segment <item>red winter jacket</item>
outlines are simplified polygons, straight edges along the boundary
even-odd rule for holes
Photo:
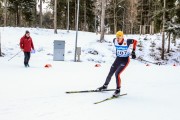
[[[20,40],[20,48],[24,50],[24,52],[30,52],[32,47],[33,50],[34,48],[33,42],[31,37],[29,37],[23,36]]]

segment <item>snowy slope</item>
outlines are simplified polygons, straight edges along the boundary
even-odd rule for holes
[[[36,50],[36,52],[35,57],[42,56],[38,59],[43,59],[52,61],[53,57],[53,41],[56,40],[65,40],[66,45],[65,46],[65,61],[73,61],[74,59],[75,38],[76,32],[71,30],[68,34],[66,30],[58,30],[58,34],[53,34],[53,30],[52,29],[30,28],[4,27],[6,28],[1,28],[2,50],[4,54],[5,52],[7,60],[9,58],[10,58],[19,51],[19,40],[24,34],[25,30],[29,30],[31,32],[31,36],[33,39]],[[112,63],[115,57],[115,50],[112,41],[115,36],[116,35],[106,35],[105,38],[106,42],[102,43],[96,42],[98,41],[100,37],[94,33],[86,32],[79,32],[78,35],[78,47],[82,48],[81,62],[82,61],[88,62],[87,61],[98,63]],[[163,62],[171,65],[175,63],[175,64],[179,65],[180,63],[180,40],[177,40],[177,46],[175,46],[171,42],[171,51],[169,54],[165,53],[165,61],[160,61],[161,54],[159,50],[161,47],[161,36],[162,35],[159,34],[155,35],[126,35],[126,38],[138,39],[138,44],[136,52],[137,56],[149,61],[154,62]],[[165,47],[167,50],[167,40],[165,43]],[[22,54],[18,56],[20,57],[24,54]],[[154,42],[155,44],[152,43]]]
[[[65,91],[78,90],[95,89],[103,84],[114,58],[114,49],[111,41],[114,35],[110,35],[106,36],[107,43],[97,43],[99,36],[94,33],[83,32],[79,32],[78,46],[81,46],[83,51],[81,58],[83,62],[72,62],[74,57],[74,50],[75,32],[71,31],[67,33],[63,30],[59,30],[57,35],[53,35],[53,30],[30,28],[16,28],[1,28],[2,44],[3,51],[6,55],[0,58],[0,120],[61,120],[92,120],[96,119],[103,120],[112,120],[116,119],[129,120],[179,120],[180,96],[179,97],[180,85],[179,76],[180,66],[172,66],[172,61],[170,61],[168,65],[157,66],[152,64],[149,66],[136,60],[132,60],[127,68],[122,75],[122,86],[121,93],[126,93],[129,95],[123,97],[95,105],[93,103],[111,96],[114,92],[74,94],[65,94]],[[23,53],[21,53],[10,61],[7,60],[19,51],[19,40],[26,29],[29,29],[35,45],[36,53],[31,55],[30,68],[24,68],[23,63]],[[66,40],[66,48],[65,61],[53,61],[53,40]],[[137,50],[137,55],[140,54],[144,55],[149,60],[151,60],[148,54],[148,45],[150,45],[150,41],[145,41],[144,54],[141,51]],[[114,75],[108,88],[115,88],[115,79]],[[98,51],[99,55],[94,55],[89,52],[94,50]],[[52,68],[44,68],[44,64],[51,64]],[[97,62],[101,62],[101,67],[94,67]],[[133,37],[139,40],[139,36],[137,35],[133,36],[129,35],[127,37]],[[178,52],[172,57],[179,57]]]

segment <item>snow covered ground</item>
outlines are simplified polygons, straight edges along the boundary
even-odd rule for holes
[[[64,40],[65,42],[65,61],[73,61],[74,59],[75,38],[76,32],[71,30],[68,34],[66,30],[58,30],[58,34],[54,34],[54,32],[52,29],[30,28],[5,27],[5,28],[0,27],[1,34],[2,48],[2,52],[6,54],[5,59],[9,59],[10,58],[14,55],[19,52],[19,39],[24,35],[25,31],[25,30],[29,30],[31,32],[31,36],[33,39],[36,51],[36,53],[34,56],[40,60],[48,60],[52,61],[53,59],[53,44],[54,40]],[[97,42],[101,36],[94,33],[86,32],[79,32],[78,35],[78,41],[77,46],[82,48],[82,52],[81,59],[82,62],[86,62],[88,61],[98,63],[112,63],[115,57],[115,49],[113,45],[112,40],[115,36],[116,35],[106,35],[105,38],[106,42],[102,43]],[[154,35],[126,35],[126,38],[130,38],[138,40],[138,44],[136,52],[137,57],[140,57],[146,60],[153,62],[162,62],[160,59],[161,58],[161,54],[159,49],[161,49],[161,36],[160,34],[156,34]],[[175,47],[173,43],[171,43],[171,52],[165,54],[165,59],[166,59],[163,63],[170,65],[175,64],[180,65],[180,40],[177,40],[177,44]],[[167,40],[165,43],[165,49],[167,49]],[[17,57],[22,57],[22,53]]]
[[[123,97],[95,105],[93,103],[104,99],[111,96],[113,92],[94,93],[74,94],[65,94],[65,91],[95,89],[103,84],[114,58],[114,49],[111,41],[114,35],[108,35],[105,37],[107,41],[106,43],[97,43],[99,36],[94,33],[83,32],[79,32],[78,46],[82,46],[82,54],[81,58],[82,62],[72,62],[74,58],[74,54],[75,32],[71,31],[68,33],[64,30],[59,30],[57,35],[53,35],[53,30],[32,28],[16,28],[9,27],[1,29],[2,52],[6,55],[0,58],[0,120],[70,120],[93,120],[97,119],[102,120],[112,120],[116,119],[129,120],[179,120],[180,96],[179,97],[180,85],[180,77],[178,74],[180,70],[179,64],[176,62],[177,66],[173,66],[174,63],[172,59],[165,65],[159,66],[151,64],[149,66],[136,60],[132,60],[127,68],[122,75],[122,86],[121,93],[126,93],[129,95]],[[23,53],[21,53],[8,62],[8,60],[19,51],[19,39],[27,29],[30,30],[36,49],[36,53],[31,55],[30,68],[24,68],[23,63]],[[53,61],[53,40],[66,40],[65,57],[65,61]],[[154,60],[148,56],[148,51],[151,41],[143,41],[144,47],[144,51],[142,52],[137,49],[137,56],[142,55],[148,60]],[[108,88],[115,88],[115,77],[114,76]],[[175,58],[179,58],[179,52],[177,51],[170,57]],[[132,37],[139,40],[139,35],[129,35],[126,37]],[[44,64],[51,64],[52,68],[44,68]],[[96,63],[101,63],[101,67],[94,67]],[[92,54],[95,49],[98,53],[98,55]],[[173,50],[178,50],[178,47],[173,47]],[[152,39],[157,36],[148,37]],[[141,36],[140,40],[146,36]]]

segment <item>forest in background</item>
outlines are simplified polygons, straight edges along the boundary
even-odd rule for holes
[[[128,34],[137,34],[141,33],[144,34],[153,33],[157,33],[162,31],[163,23],[163,13],[165,10],[165,15],[166,27],[173,25],[178,25],[180,22],[180,4],[179,0],[165,0],[166,4],[164,10],[164,0],[80,0],[79,7],[79,25],[78,29],[82,31],[97,32],[101,31],[101,21],[103,17],[104,19],[104,26],[105,32],[113,34],[117,32],[117,30],[122,30]],[[78,0],[0,0],[0,25],[3,26],[29,27],[54,28],[54,24],[55,20],[54,15],[55,11],[57,15],[56,22],[58,29],[67,29],[69,19],[69,29],[74,31],[76,27],[77,5]],[[43,4],[47,4],[47,11],[43,11],[42,8]],[[104,17],[101,15],[103,9],[105,12]],[[57,6],[55,10],[55,2]],[[104,7],[101,7],[103,3]],[[67,16],[69,12],[69,17]]]

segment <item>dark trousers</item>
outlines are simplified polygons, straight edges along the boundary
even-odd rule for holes
[[[129,57],[122,58],[118,57],[117,57],[111,67],[108,75],[104,84],[104,85],[108,85],[111,80],[111,78],[115,72],[116,82],[117,88],[118,90],[121,86],[121,80],[120,76],[123,71],[128,65],[128,64],[130,61]]]
[[[30,52],[24,52],[24,64],[26,67],[29,63],[30,57]]]

